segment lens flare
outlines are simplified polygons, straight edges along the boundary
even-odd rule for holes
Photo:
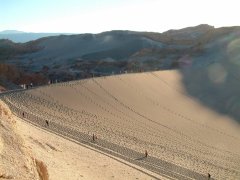
[[[240,38],[238,39],[236,39],[232,41],[228,44],[227,49],[228,58],[230,62],[236,65],[240,65]]]
[[[190,55],[186,55],[182,57],[178,60],[178,61],[181,68],[191,67],[192,65],[192,57]]]
[[[220,64],[218,63],[216,63],[214,64],[210,66],[209,65],[208,72],[208,76],[211,81],[212,82],[216,84],[221,84],[225,82],[227,76],[227,72],[224,67]]]

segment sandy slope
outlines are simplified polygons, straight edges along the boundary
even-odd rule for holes
[[[63,138],[56,135],[40,129],[30,125],[18,119],[17,124],[18,129],[21,133],[25,142],[27,147],[31,150],[33,154],[37,159],[41,159],[47,166],[49,174],[49,179],[63,180],[72,179],[70,180],[79,179],[145,179],[154,179],[147,174],[140,172],[141,168],[136,169],[129,164],[123,161],[116,159],[116,160],[94,149],[90,148],[86,146],[82,146]],[[150,172],[146,171],[146,173],[155,174]],[[162,179],[162,177],[158,176],[157,177]]]
[[[0,178],[7,179],[30,179],[28,180],[35,179],[39,179],[39,178],[35,164],[34,160],[31,153],[26,147],[24,142],[22,138],[17,131],[16,122],[12,114],[5,104],[0,101]]]
[[[176,71],[162,71],[161,72],[134,74],[128,74],[116,76],[98,78],[87,80],[71,82],[43,87],[28,91],[12,94],[4,98],[5,101],[27,113],[34,116],[49,120],[50,124],[63,126],[70,129],[90,135],[94,133],[98,135],[99,139],[116,144],[120,147],[130,148],[138,152],[144,152],[146,148],[150,155],[160,160],[166,161],[174,164],[178,167],[183,167],[197,173],[204,174],[211,173],[214,178],[221,179],[240,179],[240,130],[239,125],[234,120],[227,116],[223,116],[204,106],[199,102],[188,96],[181,82],[181,75]],[[169,169],[177,172],[179,168]],[[186,176],[190,175],[186,172]]]
[[[153,179],[152,175],[162,179],[162,177],[121,160],[102,153],[90,147],[80,145],[63,138],[56,135],[35,127],[14,116],[3,102],[0,102],[0,110],[1,114],[0,121],[0,153],[1,157],[0,162],[0,178],[13,179],[39,179],[39,177],[34,159],[41,160],[46,165],[50,179],[63,180],[72,179],[70,180],[79,179]]]

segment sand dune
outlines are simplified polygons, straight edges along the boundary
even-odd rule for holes
[[[10,111],[4,103],[0,100],[0,179],[30,179],[39,179],[39,178],[34,160],[30,151],[28,151],[22,138],[19,134],[16,127],[16,119],[15,119]]]
[[[167,178],[133,165],[123,160],[104,153],[88,146],[82,144],[80,145],[75,142],[72,142],[60,136],[47,132],[40,128],[35,127],[28,123],[27,123],[13,115],[4,103],[0,100],[0,179],[39,180],[45,180],[52,179],[50,180],[83,179],[144,179],[165,179]],[[42,162],[46,169],[44,176],[39,176],[38,171],[38,167],[36,162]]]
[[[31,147],[31,151],[35,158],[42,160],[46,165],[48,170],[49,178],[51,180],[65,180],[69,179],[74,180],[82,179],[80,180],[103,179],[144,179],[149,180],[155,177],[162,179],[166,179],[153,173],[132,165],[120,159],[112,157],[97,150],[87,146],[83,146],[76,143],[63,138],[52,134],[30,125],[20,120],[17,120],[17,126],[22,135],[24,140],[27,147]]]
[[[162,71],[156,72],[136,74],[127,74],[115,76],[96,78],[52,85],[25,91],[7,94],[1,97],[12,110],[20,116],[25,112],[25,120],[29,120],[34,124],[47,128],[51,131],[59,133],[91,146],[105,152],[162,175],[179,179],[204,179],[209,172],[215,179],[240,179],[240,130],[239,125],[230,117],[221,115],[214,111],[206,107],[199,102],[188,95],[181,81],[182,75],[177,71]],[[94,132],[98,137],[97,142],[91,142],[91,137]],[[147,158],[142,158],[143,154],[146,149],[150,156]],[[46,127],[45,120],[49,120],[49,127]]]

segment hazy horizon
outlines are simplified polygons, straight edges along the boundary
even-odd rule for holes
[[[66,1],[62,0],[54,0],[50,1],[46,0],[37,1],[25,0],[19,1],[15,0],[1,1],[0,12],[1,10],[0,19],[1,17],[0,31],[9,30],[17,30],[26,32],[53,33],[98,33],[106,31],[117,30],[143,31],[158,32],[163,32],[172,29],[180,29],[185,27],[196,26],[200,24],[208,24],[215,27],[236,26],[240,24],[237,18],[238,8],[237,0],[232,0],[217,2],[206,1],[206,0],[195,2],[188,0],[177,1],[171,0],[116,0],[112,1],[108,0],[103,0],[100,2],[96,0],[85,1],[81,0],[70,0]]]
[[[153,31],[144,30],[146,31],[133,30],[123,29],[111,29],[104,31],[94,33],[88,32],[79,33],[77,32],[71,33],[73,32],[47,32],[49,31],[45,32],[36,32],[24,31],[16,29],[9,29],[1,30],[0,33],[5,34],[14,34],[31,33],[40,33],[41,35],[41,33],[45,34],[43,33],[49,34],[47,33],[52,34],[62,34],[60,33],[67,34],[82,34],[87,33],[96,34],[105,32],[116,31],[125,31],[142,32],[152,32],[161,33],[165,32],[169,30],[178,30],[184,28],[193,27],[201,25],[206,25],[213,26],[210,24],[197,24],[199,25],[184,27],[176,29],[169,29],[165,31],[161,32]],[[223,26],[226,27],[228,26]],[[215,28],[217,28],[216,26]],[[17,32],[14,32],[15,31]]]

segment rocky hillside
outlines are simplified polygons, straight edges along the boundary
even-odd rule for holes
[[[215,62],[228,64],[230,59],[233,64],[237,63],[237,57],[239,57],[239,39],[240,27],[229,27],[217,28],[207,25],[201,25],[194,27],[190,27],[178,30],[172,30],[162,33],[124,31],[112,31],[95,34],[63,35],[42,38],[37,40],[25,43],[14,43],[8,40],[0,40],[0,62],[12,66],[14,65],[17,69],[29,74],[37,74],[47,79],[53,80],[57,79],[63,81],[88,77],[93,75],[106,75],[124,72],[148,71],[192,67],[205,67]]]

